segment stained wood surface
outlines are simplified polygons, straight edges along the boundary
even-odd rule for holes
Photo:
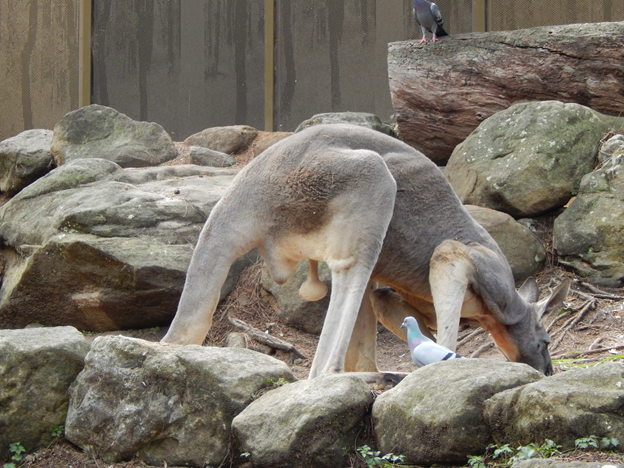
[[[608,115],[624,115],[624,22],[542,27],[512,31],[452,35],[434,43],[419,44],[415,41],[389,43],[388,68],[391,96],[399,131],[403,140],[423,152],[438,164],[445,164],[455,146],[465,139],[485,118],[518,102],[541,100],[559,100],[565,102],[576,102]]]

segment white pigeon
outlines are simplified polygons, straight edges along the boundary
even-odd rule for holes
[[[458,358],[462,357],[447,348],[436,343],[429,338],[423,335],[419,328],[418,323],[414,317],[409,316],[404,319],[401,328],[407,328],[407,340],[413,362],[416,366],[421,367],[435,362]]]

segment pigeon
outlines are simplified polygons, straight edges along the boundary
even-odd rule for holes
[[[438,37],[446,36],[449,34],[444,30],[442,17],[438,6],[434,3],[424,0],[413,0],[413,13],[414,17],[421,27],[423,36],[419,43],[426,42],[426,32],[429,31],[432,35],[431,41],[434,42],[438,40]]]
[[[439,361],[458,358],[462,357],[447,348],[436,343],[432,340],[422,334],[415,318],[411,316],[407,316],[403,322],[400,328],[407,328],[407,340],[412,359],[415,365],[419,367]]]

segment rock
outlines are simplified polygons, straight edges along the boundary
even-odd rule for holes
[[[482,206],[505,212],[515,217],[529,217],[539,215],[566,204],[577,189],[581,178],[595,168],[598,145],[604,133],[608,131],[613,120],[577,104],[566,104],[556,101],[517,104],[488,118],[463,142],[456,147],[445,169],[446,176],[463,203]]]
[[[241,446],[242,451],[250,453],[250,459],[253,467],[313,467],[317,468],[347,466],[346,456],[354,448],[357,436],[362,428],[363,422],[373,400],[372,394],[362,379],[346,374],[342,375],[323,375],[313,379],[283,386],[264,395],[245,408],[232,422],[232,429]]]
[[[486,208],[470,205],[466,205],[467,209],[471,215],[480,225],[484,227],[495,240],[505,255],[511,267],[515,281],[520,281],[538,273],[543,268],[546,258],[546,249],[538,237],[528,228],[513,219],[510,215]]]
[[[64,425],[68,407],[68,389],[82,369],[85,356],[89,350],[89,346],[83,335],[72,327],[58,327],[54,328],[36,328],[21,330],[0,330],[0,460],[8,460],[13,455],[9,453],[9,444],[19,442],[29,452],[48,445],[52,440],[52,431],[56,426]]]
[[[197,146],[190,146],[190,159],[193,164],[216,167],[228,167],[235,164],[236,160],[227,154]]]
[[[543,376],[539,372],[524,364],[477,359],[457,359],[428,365],[413,372],[394,388],[378,396],[373,406],[372,414],[375,434],[381,453],[404,454],[406,464],[427,465],[438,463],[465,463],[467,455],[483,453],[492,440],[491,431],[483,416],[484,401],[498,392],[540,380]]]
[[[512,464],[511,468],[617,468],[617,466],[608,463],[600,462],[590,462],[568,461],[544,459],[531,459],[529,460],[523,460]]]
[[[335,113],[326,113],[318,114],[303,122],[298,126],[295,132],[298,132],[304,129],[315,125],[324,124],[348,124],[357,125],[376,130],[391,136],[396,137],[397,135],[392,126],[382,123],[378,116],[370,113],[358,112],[337,112]]]
[[[293,134],[290,132],[259,132],[259,136],[256,138],[252,144],[251,149],[253,155],[256,156],[260,154],[269,147],[287,137]]]
[[[111,161],[97,159],[78,159],[63,165],[24,189],[0,209],[0,236],[4,244],[3,253],[6,263],[4,280],[0,292],[0,328],[17,328],[36,322],[46,325],[71,325],[81,330],[103,331],[168,325],[175,313],[194,245],[210,211],[228,187],[237,171],[188,165],[124,170]],[[221,294],[229,291],[241,270],[256,258],[253,254],[238,259]]]
[[[484,416],[491,428],[495,442],[523,445],[548,438],[568,449],[573,448],[576,439],[594,435],[600,438],[604,437],[624,439],[624,363],[607,363],[599,366],[582,369],[573,369],[527,385],[505,391],[493,396],[485,402]]]
[[[609,140],[602,150],[603,162],[599,168],[582,178],[577,196],[561,215],[556,218],[553,231],[553,247],[557,250],[558,259],[561,264],[569,267],[596,284],[609,287],[624,287],[624,244],[622,240],[624,225],[624,137],[619,135]]]
[[[0,192],[12,196],[31,183],[51,171],[52,159],[50,152],[50,147],[52,139],[52,131],[39,129],[27,130],[13,137],[0,142]]]
[[[328,294],[321,300],[312,302],[303,300],[299,295],[299,289],[301,285],[308,277],[308,260],[300,261],[297,268],[287,283],[283,285],[279,285],[270,278],[267,268],[263,266],[262,275],[262,287],[273,295],[277,303],[276,313],[290,326],[306,332],[319,335],[321,333],[331,294],[331,272],[325,262],[319,262],[319,279],[329,286]]]
[[[58,167],[69,161],[81,158],[98,158],[110,160],[123,167],[138,167],[155,166],[175,158],[177,151],[170,137],[161,126],[155,123],[138,122],[111,108],[93,104],[66,114],[55,126],[51,147],[52,158]]]
[[[598,160],[599,164],[611,163],[612,166],[615,166],[624,154],[624,134],[616,134],[607,139],[601,146],[599,151]]]
[[[230,155],[244,151],[250,146],[258,134],[258,130],[252,127],[243,125],[219,127],[209,128],[188,137],[184,143],[190,146],[199,146]]]
[[[483,120],[516,103],[534,100],[555,100],[580,104],[609,115],[624,115],[624,77],[619,67],[621,52],[619,45],[624,39],[624,22],[546,26],[519,30],[453,35],[435,44],[419,44],[413,40],[388,44],[388,72],[391,97],[399,134],[409,144],[420,150],[439,165],[444,165],[453,151]]]
[[[85,361],[85,367],[70,389],[70,404],[66,425],[66,438],[82,448],[93,452],[110,462],[128,460],[137,454],[151,465],[188,465],[202,467],[206,465],[218,466],[229,456],[232,440],[230,427],[232,419],[252,401],[255,393],[269,385],[268,381],[295,380],[286,364],[273,358],[245,349],[219,348],[195,346],[166,346],[142,340],[118,336],[96,338]]]

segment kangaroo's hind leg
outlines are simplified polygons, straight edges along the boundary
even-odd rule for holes
[[[332,216],[329,224],[324,231],[324,259],[332,271],[332,291],[328,310],[310,374],[310,379],[322,373],[343,372],[350,340],[359,338],[352,336],[358,315],[372,271],[377,261],[388,226],[392,217],[397,185],[379,154],[367,151],[344,151],[344,162],[351,165],[354,176],[347,191],[331,202]],[[370,337],[366,333],[364,349],[369,347]]]

